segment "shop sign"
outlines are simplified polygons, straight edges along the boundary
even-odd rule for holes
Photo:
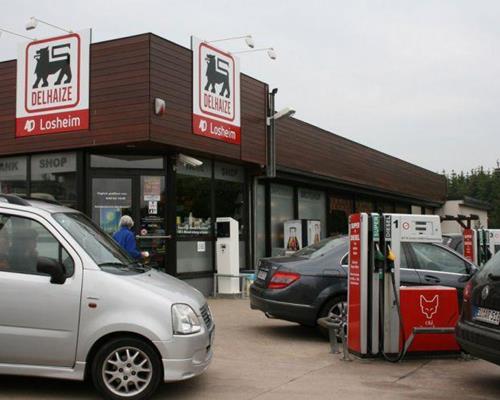
[[[239,60],[229,53],[221,50],[193,36],[191,42],[193,53],[193,133],[234,144],[240,144],[240,83]]]
[[[244,182],[244,171],[242,167],[235,165],[225,163],[215,162],[215,168],[214,175],[215,179],[236,182]]]
[[[0,181],[8,181],[25,180],[26,176],[27,164],[26,157],[12,157],[10,158],[6,158],[0,159]]]
[[[16,137],[36,136],[46,134],[70,131],[86,130],[89,126],[89,69],[90,29],[83,31],[21,44],[18,49],[17,70],[16,123]]]
[[[58,154],[48,154],[32,156],[31,160],[32,170],[32,178],[38,178],[46,174],[55,174],[59,173],[72,172],[76,171],[76,153],[60,153]]]

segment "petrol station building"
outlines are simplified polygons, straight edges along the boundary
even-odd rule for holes
[[[215,269],[215,218],[234,217],[240,224],[240,270],[253,270],[259,258],[282,253],[284,248],[284,222],[296,219],[320,220],[321,238],[338,233],[347,233],[347,218],[350,213],[371,211],[430,214],[443,205],[446,198],[446,182],[443,176],[352,141],[295,118],[283,118],[275,122],[276,177],[268,177],[269,147],[270,86],[245,74],[237,74],[240,93],[240,125],[236,141],[223,131],[209,137],[193,132],[193,51],[153,34],[149,33],[89,45],[88,128],[75,130],[73,119],[53,120],[38,133],[21,135],[16,127],[16,102],[20,101],[16,78],[18,61],[0,62],[0,191],[56,200],[85,213],[105,230],[112,233],[120,216],[128,213],[134,218],[139,247],[150,251],[156,267],[185,280],[208,294]],[[199,167],[185,161],[187,157],[202,161]],[[60,128],[58,133],[44,134],[43,129]]]

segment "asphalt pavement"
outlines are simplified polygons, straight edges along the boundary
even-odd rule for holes
[[[358,399],[420,399],[424,400],[477,399],[500,399],[500,367],[481,360],[464,360],[460,358],[436,359],[412,359],[399,364],[393,364],[380,360],[364,360],[342,361],[340,355],[330,355],[328,343],[313,329],[282,321],[267,319],[261,312],[250,310],[248,300],[215,299],[209,301],[216,322],[215,353],[214,360],[206,373],[199,377],[183,382],[162,384],[154,399],[177,399],[258,400],[333,399],[351,400]],[[0,376],[0,400],[27,399],[100,399],[90,383],[19,377]]]

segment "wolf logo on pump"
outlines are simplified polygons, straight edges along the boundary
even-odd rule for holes
[[[420,305],[422,313],[426,316],[427,319],[432,319],[433,315],[437,313],[439,304],[439,298],[437,294],[430,300],[426,299],[423,295],[420,295]]]
[[[33,86],[33,89],[38,88],[41,81],[43,80],[42,87],[47,87],[49,84],[47,78],[51,75],[59,72],[58,78],[53,85],[60,85],[64,76],[66,76],[64,83],[65,84],[71,83],[72,77],[70,62],[70,54],[69,52],[57,54],[54,52],[62,48],[70,48],[71,44],[67,43],[51,47],[50,58],[49,55],[49,47],[42,48],[37,51],[34,57],[37,61],[35,72],[37,78]]]

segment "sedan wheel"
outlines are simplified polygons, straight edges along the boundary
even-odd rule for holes
[[[346,298],[343,296],[341,297],[337,297],[329,300],[323,307],[320,314],[320,317],[328,317],[341,320],[344,326],[344,334],[347,339],[347,308],[348,306]],[[328,331],[325,329],[320,327],[320,331],[324,336],[328,337]],[[337,339],[341,342],[341,335],[337,335]]]

